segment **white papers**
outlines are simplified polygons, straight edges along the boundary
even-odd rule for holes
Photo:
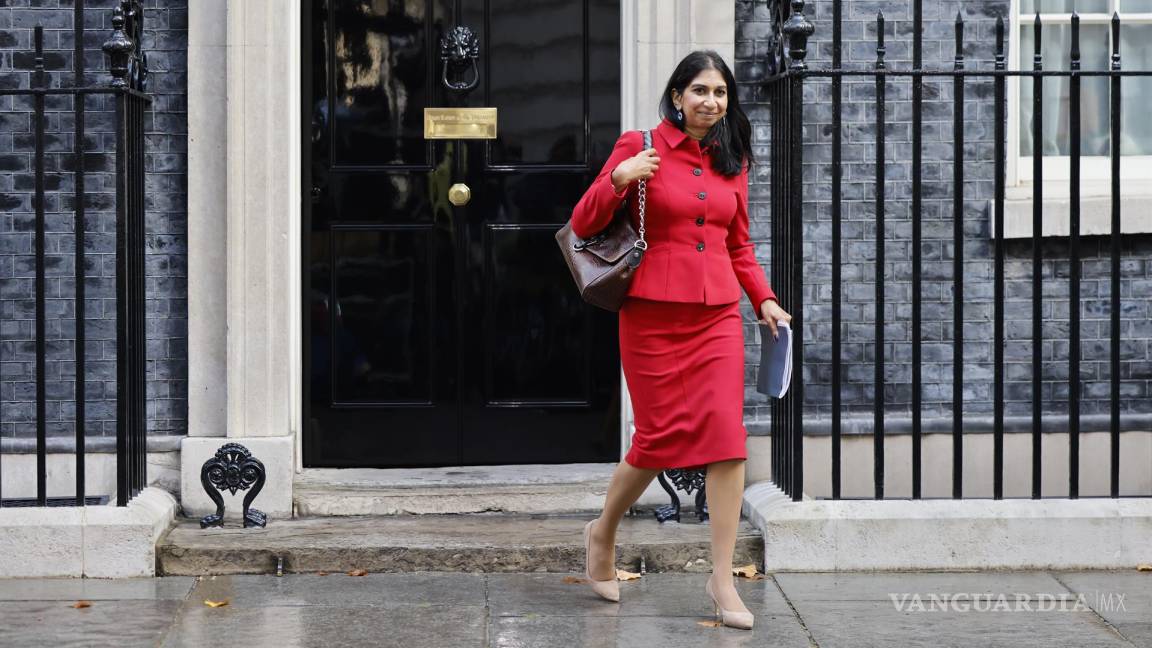
[[[761,342],[761,359],[758,371],[757,391],[776,398],[783,398],[789,387],[792,374],[792,350],[790,325],[782,320],[777,322],[778,339],[774,339],[767,322],[759,323]]]

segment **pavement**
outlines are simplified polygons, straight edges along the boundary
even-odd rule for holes
[[[777,573],[754,579],[737,578],[738,591],[757,620],[752,631],[714,625],[702,573],[648,573],[621,583],[621,602],[602,601],[571,573],[404,572],[351,575],[343,572],[108,580],[80,579],[0,579],[0,646],[128,646],[361,647],[598,647],[657,648],[742,646],[839,648],[944,646],[1152,647],[1152,572],[1128,571]]]

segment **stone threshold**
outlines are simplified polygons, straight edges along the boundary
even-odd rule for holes
[[[266,528],[239,528],[234,522],[223,528],[200,529],[196,520],[182,519],[157,545],[158,570],[165,575],[275,574],[279,563],[284,572],[342,572],[359,569],[375,572],[536,572],[583,573],[582,528],[592,515],[522,515],[490,513],[462,515],[420,515],[325,517],[270,520]],[[658,523],[651,514],[624,517],[617,535],[617,567],[639,573],[642,559],[645,572],[710,572],[710,526],[686,515],[681,522]],[[739,526],[734,563],[762,565],[763,555],[761,534],[744,519]]]
[[[294,476],[293,503],[296,516],[363,516],[478,513],[553,514],[598,513],[602,508],[615,463],[576,463],[564,464],[501,465],[400,469],[346,469],[308,468]],[[648,490],[637,502],[637,507],[651,507],[669,503],[669,498],[654,479]],[[693,498],[679,492],[683,512],[692,509]]]

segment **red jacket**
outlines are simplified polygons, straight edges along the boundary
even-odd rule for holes
[[[661,160],[653,178],[646,182],[646,239],[649,246],[626,294],[647,299],[717,305],[739,301],[741,286],[759,314],[763,300],[777,299],[756,259],[749,235],[747,168],[737,177],[726,177],[712,169],[710,153],[666,118],[653,132],[652,142]],[[627,195],[634,227],[639,227],[636,196],[637,182],[633,182],[621,193],[615,193],[610,174],[620,162],[639,153],[643,144],[640,131],[629,131],[620,136],[607,162],[574,209],[570,220],[574,234],[585,239],[602,230],[611,220],[614,212]]]

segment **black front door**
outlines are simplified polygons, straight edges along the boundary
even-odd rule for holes
[[[619,362],[615,316],[581,302],[553,237],[609,153],[619,131],[619,4],[608,0],[309,0],[303,14],[304,217],[303,249],[305,465],[378,467],[614,461],[619,457]],[[499,137],[491,140],[436,140],[424,138],[424,107],[496,107]],[[455,26],[467,26],[479,40],[477,66],[450,70],[445,84],[440,42]],[[449,202],[449,188],[458,183],[470,188],[471,200],[461,207]],[[466,85],[478,79],[472,90],[450,89],[449,84]]]

